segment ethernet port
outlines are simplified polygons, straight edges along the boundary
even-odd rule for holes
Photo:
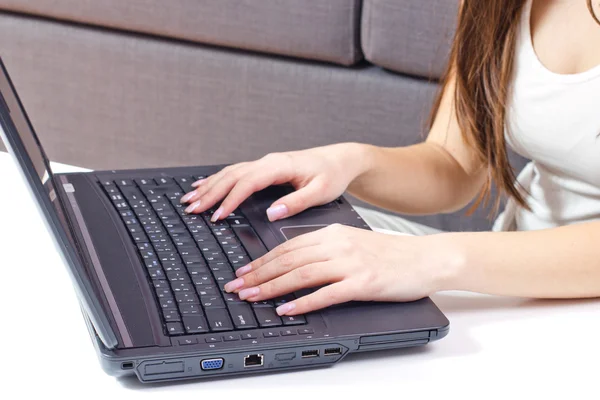
[[[255,367],[259,367],[263,366],[264,362],[264,356],[261,354],[251,354],[253,355],[248,355],[244,357],[244,367],[246,368]]]

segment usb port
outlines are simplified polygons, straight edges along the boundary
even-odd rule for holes
[[[328,356],[341,355],[342,353],[342,351],[340,347],[336,347],[338,348],[326,348],[324,351],[324,356]]]
[[[319,350],[317,349],[313,350],[308,350],[302,351],[302,353],[301,357],[304,358],[309,358],[318,357],[319,355]]]

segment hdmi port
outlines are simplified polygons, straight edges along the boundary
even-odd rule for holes
[[[319,350],[317,349],[315,350],[310,350],[302,351],[301,357],[304,358],[309,358],[318,357],[319,355]]]

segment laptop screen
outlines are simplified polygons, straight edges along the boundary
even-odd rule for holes
[[[52,233],[59,251],[69,271],[81,304],[105,346],[112,348],[117,345],[117,340],[103,311],[95,295],[85,271],[62,206],[61,201],[55,191],[53,176],[49,162],[30,122],[0,58],[0,136],[8,149],[15,158],[19,167],[33,194],[49,228]]]

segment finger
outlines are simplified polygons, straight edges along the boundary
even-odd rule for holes
[[[294,292],[301,289],[315,287],[330,283],[338,282],[343,279],[343,272],[341,268],[330,262],[317,262],[319,263],[310,264],[293,270],[288,273],[257,286],[244,289],[238,293],[240,299],[251,301],[261,301],[271,299]]]
[[[195,202],[190,205],[185,211],[189,213],[198,213],[203,212],[214,206],[216,204],[226,196],[246,173],[247,169],[252,167],[248,167],[244,168],[239,168],[230,171],[226,174],[222,176],[219,180],[215,180],[213,185],[207,187],[203,186],[197,190],[198,193]],[[222,208],[220,208],[215,211],[212,218],[213,222],[217,220],[224,214]]]
[[[304,187],[299,189],[292,193],[283,197],[275,202],[267,211],[267,215],[270,221],[272,222],[293,216],[311,207],[326,203],[323,199],[323,194],[324,186],[321,180],[314,180]]]
[[[327,231],[332,229],[335,225],[331,225],[331,226],[298,236],[281,244],[268,253],[245,266],[239,269],[236,276],[241,276],[250,272],[258,269],[267,263],[285,254],[301,248],[314,246],[322,243]]]
[[[322,246],[312,246],[295,250],[285,254],[275,259],[256,270],[232,281],[225,285],[226,292],[238,292],[245,288],[254,287],[283,275],[297,268],[314,263],[328,260],[327,249]]]
[[[341,281],[322,288],[315,292],[279,306],[276,310],[280,316],[286,315],[291,316],[304,314],[321,309],[353,300],[356,293],[356,289],[353,284],[347,281]]]
[[[275,171],[266,174],[264,170],[260,169],[252,172],[249,172],[245,175],[237,182],[223,201],[220,208],[222,209],[222,215],[228,215],[236,209],[244,201],[254,193],[264,189],[272,185],[282,183],[288,180],[288,176],[283,174],[279,171]]]
[[[239,163],[224,168],[215,174],[208,177],[202,180],[195,182],[196,189],[188,193],[181,198],[181,204],[189,203],[193,203],[197,201],[203,194],[211,188],[225,175],[248,164],[246,163]]]

